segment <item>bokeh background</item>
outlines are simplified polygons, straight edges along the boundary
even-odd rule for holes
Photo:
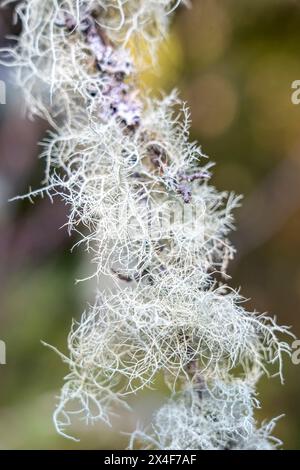
[[[294,333],[300,337],[300,107],[291,103],[291,83],[300,78],[300,1],[293,0],[193,0],[191,10],[181,7],[175,15],[170,37],[160,50],[160,68],[145,73],[145,80],[153,90],[178,88],[191,107],[192,119],[192,138],[200,142],[204,150],[216,163],[213,182],[218,188],[244,194],[243,207],[236,212],[237,231],[231,235],[239,253],[230,267],[231,285],[241,287],[249,308],[276,315],[280,323],[292,325]],[[82,436],[78,444],[56,435],[51,417],[57,394],[67,371],[57,355],[40,343],[42,339],[65,352],[67,334],[73,317],[78,319],[92,293],[91,287],[84,284],[74,285],[75,279],[88,269],[85,254],[79,251],[69,252],[76,238],[70,238],[62,227],[66,219],[66,210],[60,201],[36,200],[34,206],[28,201],[6,203],[8,199],[40,185],[43,175],[43,165],[39,158],[39,142],[47,132],[47,124],[38,120],[33,122],[23,119],[20,113],[20,102],[13,89],[8,86],[7,104],[0,106],[0,337],[7,344],[7,365],[0,365],[0,449],[52,449],[121,448],[126,445],[127,436],[117,433],[118,427],[130,432],[137,417],[147,422],[152,412],[164,398],[164,391],[158,380],[156,391],[144,392],[134,400],[134,414],[117,417],[111,430],[100,425],[88,428],[78,422],[73,433]],[[264,407],[258,414],[259,419],[269,418],[284,413],[276,429],[276,435],[283,440],[285,449],[300,449],[300,367],[287,360],[285,366],[286,385],[281,386],[278,379],[262,380],[258,391]],[[0,13],[0,46],[8,45],[7,34],[19,34],[20,25],[11,26],[11,10],[7,8]],[[7,71],[1,67],[1,79],[9,83]]]

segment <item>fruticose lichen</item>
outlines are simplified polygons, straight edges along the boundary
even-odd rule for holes
[[[282,353],[289,353],[289,345],[278,338],[288,329],[278,326],[272,318],[245,311],[243,298],[226,284],[226,267],[235,252],[227,237],[233,226],[232,210],[239,204],[239,197],[217,190],[209,184],[211,164],[198,145],[189,141],[190,114],[187,107],[178,98],[176,92],[158,99],[150,98],[140,84],[138,71],[142,61],[141,48],[146,48],[153,59],[160,41],[167,31],[171,11],[184,2],[164,0],[23,0],[15,9],[22,22],[22,31],[15,48],[4,51],[7,64],[16,68],[17,82],[22,90],[28,113],[48,119],[53,129],[45,141],[42,155],[46,160],[45,186],[32,195],[45,193],[61,196],[69,207],[68,229],[80,233],[80,241],[91,254],[98,291],[95,301],[73,326],[69,336],[69,357],[61,356],[70,368],[53,418],[57,429],[64,436],[74,414],[88,421],[100,419],[108,422],[115,404],[126,403],[126,397],[153,383],[158,373],[164,373],[172,395],[171,400],[157,412],[150,433],[138,430],[132,435],[131,444],[160,449],[268,449],[276,447],[278,441],[270,436],[275,422],[258,426],[253,413],[259,405],[254,386],[261,373],[268,373],[268,365],[277,364],[279,374],[282,379]],[[104,289],[105,279],[110,281],[112,287]]]

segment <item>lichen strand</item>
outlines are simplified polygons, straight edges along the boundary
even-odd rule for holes
[[[183,382],[183,392],[173,394],[170,402],[157,413],[150,433],[135,431],[131,445],[141,438],[145,446],[176,449],[272,448],[278,442],[269,437],[274,423],[257,427],[253,414],[258,402],[254,394],[254,386],[261,373],[268,373],[268,365],[276,363],[282,380],[282,353],[289,353],[289,345],[277,338],[288,329],[278,326],[272,318],[245,311],[240,295],[225,284],[227,264],[235,252],[227,238],[233,226],[232,210],[239,204],[239,198],[231,194],[220,193],[208,183],[211,165],[201,150],[189,137],[190,114],[187,108],[177,97],[176,92],[156,100],[139,93],[134,61],[127,46],[145,40],[153,51],[166,28],[170,11],[180,3],[167,0],[99,0],[90,1],[26,0],[17,7],[24,28],[15,50],[9,52],[11,65],[17,66],[17,79],[30,112],[47,118],[54,129],[44,143],[43,157],[46,161],[45,187],[40,191],[61,196],[69,207],[68,228],[81,234],[80,243],[90,252],[95,267],[91,276],[98,279],[98,295],[79,322],[74,322],[68,341],[70,356],[61,356],[70,368],[54,417],[57,430],[64,435],[75,414],[88,422],[100,419],[109,422],[111,409],[120,402],[126,406],[126,396],[152,384],[158,372],[164,372],[167,382],[173,391]],[[113,288],[104,290],[99,275],[113,281]],[[199,392],[199,374],[204,388]]]

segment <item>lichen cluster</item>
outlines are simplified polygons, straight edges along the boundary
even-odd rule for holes
[[[68,228],[80,234],[80,241],[91,254],[98,291],[95,301],[73,326],[69,336],[69,357],[61,356],[70,368],[54,416],[57,431],[65,435],[75,413],[89,422],[99,419],[109,422],[111,411],[118,402],[126,405],[126,397],[153,383],[158,373],[163,373],[171,390],[171,399],[156,415],[149,433],[138,430],[132,435],[131,446],[140,445],[162,449],[270,449],[278,443],[270,437],[274,422],[258,427],[253,413],[259,405],[255,392],[255,383],[262,373],[268,373],[268,365],[277,364],[278,373],[282,379],[282,353],[289,353],[289,345],[278,338],[287,328],[278,326],[272,318],[244,310],[242,297],[226,284],[226,267],[235,252],[227,237],[233,226],[232,210],[239,204],[239,197],[216,190],[209,182],[211,165],[197,144],[190,142],[189,133],[190,118],[188,109],[175,94],[157,99],[146,96],[139,83],[136,57],[142,42],[155,57],[155,50],[167,29],[170,13],[182,2],[167,0],[25,0],[16,7],[24,28],[14,50],[6,50],[10,65],[17,67],[17,81],[23,92],[28,112],[48,119],[54,129],[44,143],[43,156],[46,162],[45,184],[40,192],[62,196],[69,208]],[[103,289],[108,280],[112,287]]]

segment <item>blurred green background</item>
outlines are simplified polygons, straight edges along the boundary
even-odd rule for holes
[[[249,299],[248,308],[276,315],[280,323],[292,325],[295,334],[300,337],[300,107],[291,103],[291,83],[300,78],[300,2],[296,0],[193,0],[192,9],[180,8],[175,16],[169,40],[162,46],[160,54],[160,70],[145,73],[145,81],[154,89],[180,89],[182,98],[190,103],[192,116],[192,138],[200,142],[204,151],[216,164],[213,181],[218,188],[245,194],[243,207],[236,212],[237,231],[231,235],[239,253],[230,267],[231,284],[236,287],[242,286],[242,293]],[[163,398],[163,390],[158,383],[157,391],[145,391],[135,399],[133,415],[126,413],[115,419],[112,429],[99,425],[89,428],[77,424],[73,433],[82,437],[78,444],[56,435],[52,422],[52,412],[66,368],[53,352],[41,345],[41,339],[66,352],[66,339],[73,316],[78,319],[94,289],[84,284],[74,285],[74,280],[88,269],[85,254],[77,250],[71,254],[69,250],[74,242],[62,227],[67,213],[60,201],[37,200],[33,206],[30,202],[7,203],[8,198],[27,191],[29,186],[38,187],[43,176],[43,164],[38,158],[39,148],[36,142],[42,139],[47,127],[45,123],[25,121],[20,115],[20,106],[12,91],[8,90],[7,105],[0,105],[0,336],[7,344],[7,365],[0,365],[0,448],[18,449],[121,448],[126,445],[127,437],[118,433],[118,428],[129,432],[138,417],[146,421]],[[300,449],[300,367],[287,360],[285,366],[286,383],[282,387],[278,379],[262,380],[259,389],[263,407],[259,414],[260,420],[284,413],[276,429],[276,435],[283,440],[285,449]],[[1,45],[6,44],[5,35],[19,32],[19,26],[10,27],[11,12],[7,9],[1,12],[0,23]],[[6,71],[1,68],[1,79],[7,80]]]

